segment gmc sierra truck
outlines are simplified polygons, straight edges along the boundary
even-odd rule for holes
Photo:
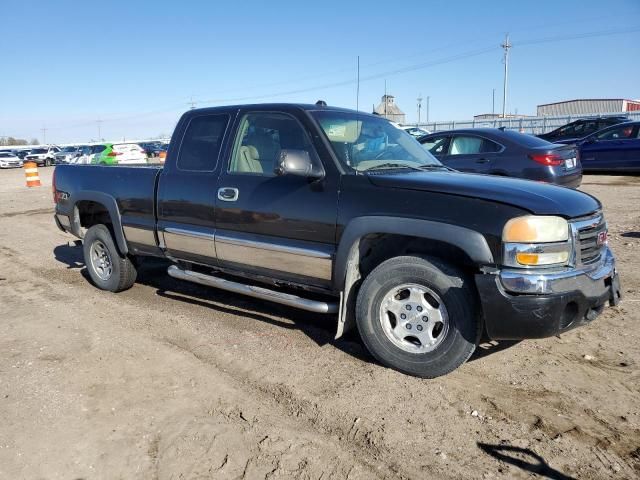
[[[356,326],[369,352],[383,364],[412,375],[430,378],[449,373],[470,358],[483,333],[492,340],[550,337],[593,321],[607,304],[616,305],[620,299],[620,285],[613,255],[607,245],[607,227],[599,200],[581,192],[537,182],[455,172],[441,164],[407,133],[378,116],[322,105],[269,104],[195,109],[184,114],[175,129],[163,167],[63,165],[56,167],[53,183],[56,225],[83,240],[84,261],[94,285],[116,293],[134,285],[138,257],[155,256],[171,260],[167,273],[174,278],[236,292],[337,318],[337,337]]]

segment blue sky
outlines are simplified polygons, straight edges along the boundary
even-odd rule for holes
[[[594,1],[479,1],[475,0],[406,2],[342,1],[149,1],[107,2],[2,0],[2,54],[0,74],[0,134],[43,140],[43,126],[49,142],[85,141],[97,138],[97,119],[101,120],[101,134],[105,139],[138,138],[170,133],[180,113],[187,109],[191,96],[198,106],[275,101],[312,103],[321,98],[334,105],[356,108],[356,56],[361,56],[360,108],[368,110],[380,101],[385,85],[412,122],[417,118],[416,97],[430,97],[430,120],[464,119],[492,110],[492,89],[496,88],[496,111],[501,111],[503,69],[501,44],[507,31],[514,46],[511,51],[509,111],[534,115],[536,105],[570,98],[640,98],[640,0]]]

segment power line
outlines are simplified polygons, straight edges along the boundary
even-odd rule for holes
[[[239,102],[251,100],[260,100],[344,86],[389,76],[396,75],[481,55],[495,50],[497,47],[487,47],[441,58],[441,59],[424,62],[378,73],[356,79],[343,80],[309,87],[249,96],[240,96],[233,98],[218,98],[199,101],[196,103],[207,104]],[[566,35],[527,40],[510,44],[509,47],[518,46],[534,45],[542,43],[557,42],[577,39],[618,35],[639,32],[640,27],[624,29],[613,29],[570,35]],[[162,113],[175,112],[184,106],[184,102],[169,107],[152,111],[103,119],[102,122],[115,122],[152,116]],[[51,127],[53,129],[68,129],[91,125],[92,120],[71,125]],[[371,66],[398,61],[400,59],[396,58],[392,60],[371,63],[364,66]],[[291,80],[269,84],[276,85],[302,81],[301,79]],[[423,51],[422,54],[429,51],[442,51],[451,47],[447,46],[442,48]],[[312,76],[307,76],[303,78],[315,78],[329,73],[325,72]],[[196,102],[190,97],[190,103],[193,107]],[[418,56],[413,54],[411,58]],[[334,71],[345,71],[346,69]]]
[[[599,37],[606,36],[621,35],[623,34],[640,32],[640,28],[634,27],[635,28],[621,29],[612,29],[599,31],[580,33],[582,34],[565,35],[555,36],[521,41],[513,44],[515,46],[519,46],[534,45],[544,43],[563,41],[578,39]]]

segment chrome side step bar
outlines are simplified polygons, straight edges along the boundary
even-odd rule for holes
[[[337,313],[338,309],[338,302],[325,302],[307,299],[293,295],[275,291],[260,287],[248,285],[193,271],[180,269],[178,266],[173,265],[168,268],[168,273],[171,277],[225,290],[250,296],[256,298],[289,306],[316,313]]]

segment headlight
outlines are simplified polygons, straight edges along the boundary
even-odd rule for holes
[[[569,226],[567,221],[561,217],[549,216],[525,216],[509,220],[503,229],[504,261],[505,266],[518,267],[547,266],[556,266],[567,265],[571,256],[572,244],[569,239]]]
[[[569,237],[569,228],[568,223],[564,218],[553,216],[525,216],[512,219],[507,222],[503,230],[503,242],[532,243],[542,243],[566,241]]]

